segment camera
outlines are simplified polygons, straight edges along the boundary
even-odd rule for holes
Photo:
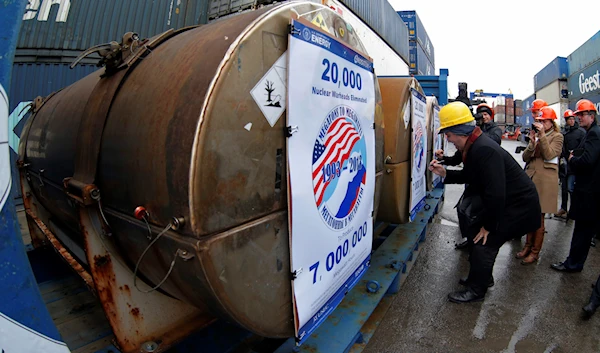
[[[474,119],[477,121],[481,120],[482,118],[483,120],[483,114],[481,113],[477,113],[475,114],[474,115]]]
[[[538,128],[533,124],[531,125],[531,129],[532,129],[537,133],[539,132]]]

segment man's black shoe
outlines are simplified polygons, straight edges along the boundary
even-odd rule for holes
[[[598,306],[591,302],[582,308],[583,312],[582,317],[585,319],[589,319],[594,314],[598,307]]]
[[[464,240],[464,241],[455,244],[455,249],[463,249],[468,247],[469,246],[469,242],[468,240]]]
[[[459,284],[464,286],[468,286],[469,285],[469,281],[468,278],[463,278],[459,279]],[[495,283],[493,276],[492,278],[491,276],[490,281],[488,284],[488,288],[493,287]]]
[[[485,296],[483,295],[478,295],[470,289],[466,289],[468,290],[459,291],[448,294],[448,298],[451,302],[458,303],[467,303],[472,302],[483,301]]]
[[[560,263],[555,263],[551,265],[551,268],[557,271],[562,272],[574,273],[575,272],[580,272],[583,270],[581,269],[572,269],[565,266],[563,262],[558,262]]]

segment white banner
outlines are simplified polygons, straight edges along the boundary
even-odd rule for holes
[[[36,353],[40,352],[47,353],[68,353],[70,352],[65,343],[52,339],[23,325],[0,313],[0,352],[9,353]]]
[[[5,203],[9,196],[11,187],[11,173],[9,149],[9,145],[8,138],[9,134],[8,127],[8,98],[2,86],[0,84],[0,210],[3,208]]]
[[[412,221],[415,217],[417,212],[423,207],[426,194],[426,178],[425,171],[427,167],[427,159],[426,154],[427,150],[426,117],[426,97],[417,91],[411,88],[412,128],[412,139],[411,150],[413,159],[412,162],[411,185],[410,210],[410,220]]]
[[[439,113],[440,109],[439,106],[434,106],[434,115],[433,128],[434,144],[433,148],[434,154],[435,159],[435,150],[444,150],[443,142],[443,138],[444,138],[443,134],[439,134],[440,122],[439,117]],[[434,188],[441,182],[442,178],[433,172],[432,185]]]
[[[372,61],[326,34],[298,21],[293,21],[289,42],[288,89],[288,128],[292,135],[288,139],[288,152],[291,265],[295,278],[292,283],[296,323],[296,336],[300,344],[317,328],[342,300],[344,296],[357,282],[369,265],[372,244],[373,206],[375,174],[375,146],[374,125],[375,93]]]

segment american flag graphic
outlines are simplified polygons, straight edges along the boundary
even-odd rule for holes
[[[361,138],[352,124],[346,118],[342,117],[335,120],[329,128],[325,137],[325,144],[321,144],[317,138],[313,151],[313,179],[314,191],[317,207],[321,205],[326,188],[330,181],[324,182],[323,167],[334,162],[340,161],[340,169],[348,158],[354,146]]]
[[[417,169],[421,169],[421,164],[423,157],[423,151],[424,147],[422,143],[423,131],[422,125],[418,122],[417,126],[414,143],[414,147],[415,155],[418,159],[417,165]]]

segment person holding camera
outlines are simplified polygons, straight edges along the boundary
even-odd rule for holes
[[[575,220],[575,226],[572,237],[569,255],[565,261],[550,265],[552,269],[563,272],[581,272],[587,258],[592,238],[600,227],[600,189],[597,184],[600,179],[600,128],[596,123],[597,108],[590,100],[582,99],[577,102],[575,114],[578,118],[581,126],[587,131],[584,138],[582,148],[571,151],[568,158],[568,167],[575,176],[576,180],[573,192],[570,213],[569,217]]]
[[[551,108],[546,106],[541,108],[529,134],[530,141],[523,154],[523,159],[526,163],[525,170],[527,175],[531,178],[535,185],[539,196],[541,211],[541,227],[533,232],[527,233],[526,242],[522,250],[516,254],[516,258],[522,259],[521,264],[526,265],[537,262],[543,243],[545,231],[544,220],[545,213],[556,213],[558,197],[558,172],[559,158],[562,152],[564,138],[554,121],[557,117],[555,111]]]
[[[579,124],[576,120],[573,111],[569,109],[564,112],[565,125],[563,133],[564,139],[563,150],[561,158],[562,165],[561,172],[561,208],[555,215],[556,217],[567,218],[568,212],[567,213],[569,196],[573,191],[575,178],[572,172],[567,168],[567,162],[570,152],[580,147],[581,144],[585,135],[585,130],[579,126]]]
[[[465,290],[454,292],[448,295],[449,300],[456,303],[464,303],[483,300],[492,279],[492,272],[496,257],[501,246],[510,239],[540,227],[540,205],[535,186],[512,156],[484,133],[474,123],[474,118],[467,106],[461,102],[453,102],[442,107],[439,113],[440,123],[440,133],[444,133],[449,142],[453,143],[460,153],[464,166],[463,170],[447,170],[436,159],[430,163],[429,170],[445,179],[444,184],[467,184],[459,209],[463,208],[462,202],[472,205],[471,210],[465,210],[469,219],[469,229],[475,229],[472,249],[469,257],[470,267],[468,278],[460,283],[466,286]]]

